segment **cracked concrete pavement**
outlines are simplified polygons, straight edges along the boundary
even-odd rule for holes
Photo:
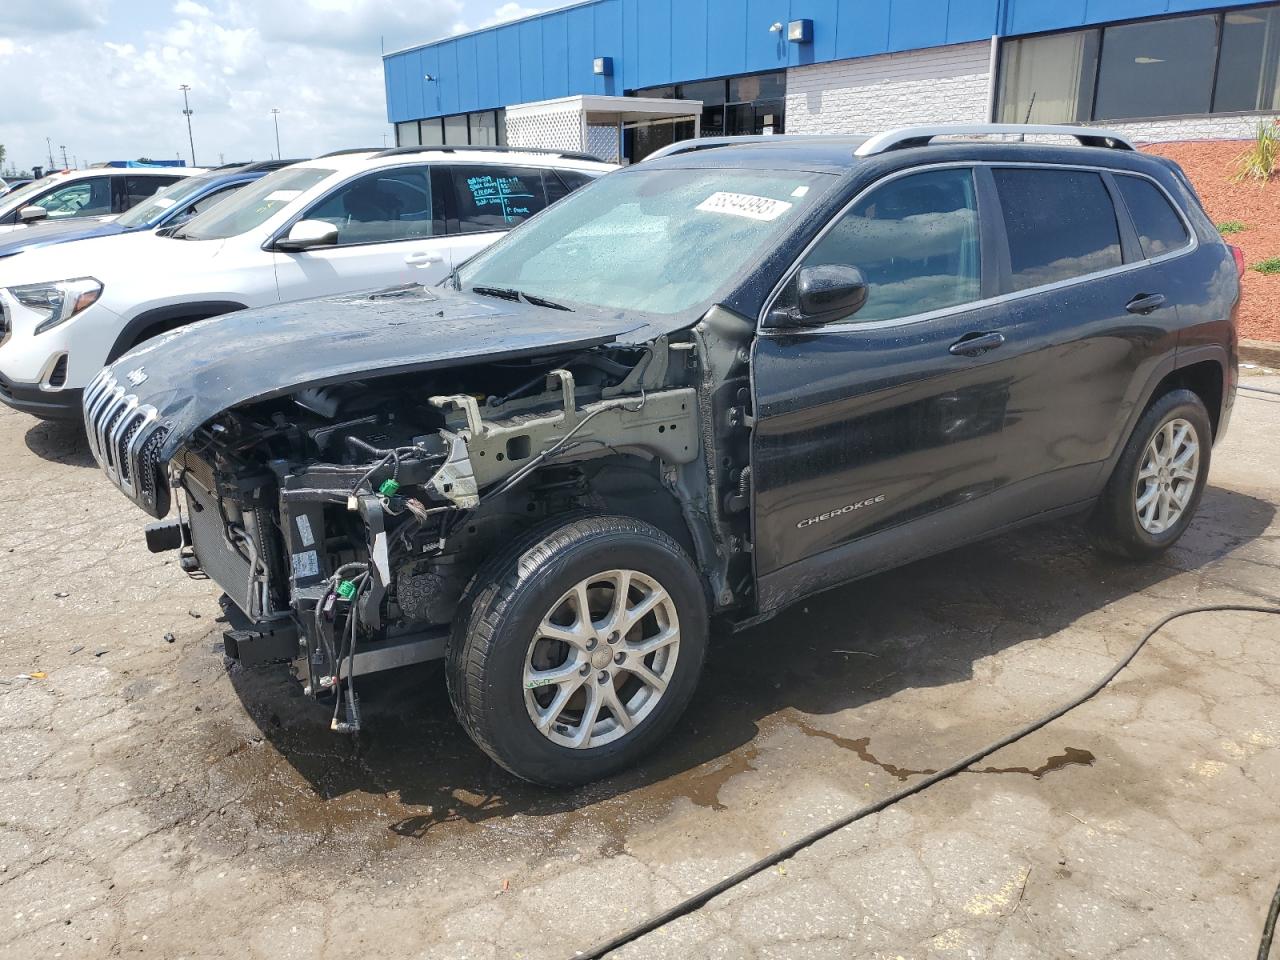
[[[1241,395],[1197,522],[1160,564],[1128,565],[1095,555],[1071,524],[1039,527],[963,549],[810,600],[714,651],[695,705],[660,753],[636,772],[579,790],[553,793],[512,781],[472,746],[449,715],[439,667],[423,667],[365,683],[366,731],[356,743],[328,733],[326,715],[277,670],[249,672],[224,666],[213,584],[186,579],[169,557],[147,554],[140,535],[146,519],[98,474],[76,429],[0,411],[0,610],[0,958],[564,958],[741,867],[773,848],[970,751],[1066,699],[1100,675],[1159,617],[1186,604],[1280,601],[1280,397]],[[1172,624],[1101,697],[978,767],[828,839],[685,918],[617,952],[620,958],[1116,958],[1252,957],[1280,867],[1280,618],[1215,613]],[[1246,381],[1280,389],[1280,377]]]

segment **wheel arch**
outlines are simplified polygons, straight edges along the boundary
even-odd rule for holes
[[[106,359],[109,365],[134,346],[157,335],[187,324],[211,317],[246,309],[246,304],[227,300],[210,300],[180,303],[153,308],[140,313],[128,321],[117,336]]]
[[[630,454],[618,453],[583,463],[589,491],[587,507],[594,512],[624,516],[650,524],[673,538],[695,562],[698,555],[695,536],[690,528],[680,501],[674,492],[663,483],[658,462]],[[699,572],[705,583],[707,577]]]

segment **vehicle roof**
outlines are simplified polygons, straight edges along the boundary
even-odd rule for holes
[[[380,149],[330,155],[299,163],[293,166],[330,169],[340,173],[350,173],[415,163],[513,164],[543,166],[603,173],[616,168],[614,164],[565,157],[554,153],[533,150],[523,151],[517,148],[498,148],[491,150],[471,148],[461,151],[445,146],[439,147],[423,147],[420,151],[392,154]]]
[[[687,168],[691,167],[802,170],[842,174],[887,157],[917,163],[926,163],[932,160],[952,162],[962,158],[976,161],[1057,163],[1133,169],[1136,165],[1158,165],[1156,158],[1133,150],[1063,143],[1025,142],[1003,139],[940,138],[924,145],[905,145],[864,156],[857,155],[858,149],[872,138],[859,135],[826,135],[804,136],[781,135],[776,137],[742,138],[742,143],[726,142],[727,137],[703,148],[694,145],[692,149],[642,161],[642,167]]]

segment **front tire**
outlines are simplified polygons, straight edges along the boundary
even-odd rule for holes
[[[1182,536],[1196,512],[1207,481],[1212,449],[1212,428],[1204,404],[1195,393],[1184,389],[1168,392],[1153,403],[1140,420],[1122,454],[1091,519],[1090,530],[1096,546],[1106,552],[1132,559],[1151,559],[1163,553]]]
[[[662,740],[688,705],[697,683],[706,651],[708,612],[704,589],[693,563],[673,538],[641,521],[600,515],[534,531],[483,565],[460,601],[446,662],[446,676],[453,710],[473,741],[501,766],[522,779],[549,786],[573,786],[604,777],[635,763]]]

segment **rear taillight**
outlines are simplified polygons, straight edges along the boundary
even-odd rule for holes
[[[1238,273],[1238,277],[1242,279],[1246,271],[1246,264],[1243,252],[1238,246],[1232,245],[1228,245],[1236,265]]]

